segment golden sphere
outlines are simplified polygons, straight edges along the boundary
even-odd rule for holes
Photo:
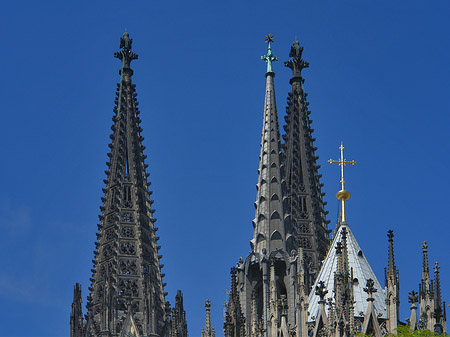
[[[336,197],[337,199],[341,201],[344,200],[348,200],[350,197],[350,192],[349,192],[345,190],[341,190],[337,192]]]

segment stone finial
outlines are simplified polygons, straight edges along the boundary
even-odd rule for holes
[[[394,235],[393,230],[389,230],[387,235],[388,237],[389,244],[388,255],[388,271],[387,278],[391,279],[392,280],[396,280],[397,274],[394,257],[394,250],[393,239]]]
[[[281,296],[278,302],[279,302],[279,307],[282,315],[286,316],[288,311],[288,304],[287,300],[286,295],[281,295]]]
[[[367,280],[366,284],[366,288],[363,288],[364,292],[366,292],[368,295],[367,301],[374,301],[374,298],[372,297],[373,293],[377,292],[377,290],[374,286],[374,280],[370,278],[370,279]]]
[[[335,250],[336,248],[336,253],[339,254],[343,253],[342,252],[342,247],[343,249],[341,242],[337,242],[336,246]]]
[[[202,337],[215,337],[215,329],[211,327],[211,316],[210,312],[211,304],[210,300],[206,300],[205,303],[206,314],[205,323],[205,327],[206,328],[202,329]]]
[[[436,261],[433,268],[435,270],[435,274],[439,274],[439,270],[440,268],[438,262]]]
[[[315,294],[319,296],[321,302],[324,302],[325,295],[328,293],[328,290],[326,290],[325,282],[324,281],[320,281],[316,287],[315,292]]]
[[[436,319],[436,323],[440,323],[441,318],[443,313],[442,306],[441,292],[440,281],[440,274],[439,270],[440,268],[438,263],[436,260],[434,267],[433,266],[435,279],[434,296],[435,307],[434,310],[434,315]]]
[[[278,57],[273,54],[271,47],[271,42],[275,41],[273,35],[269,34],[265,36],[266,38],[266,40],[265,40],[268,44],[268,48],[267,55],[261,56],[261,59],[267,62],[267,68],[266,77],[268,74],[272,74],[273,77],[273,75],[272,62],[278,60]]]
[[[422,245],[423,255],[423,270],[424,272],[428,272],[429,271],[428,262],[428,246],[426,241],[423,241]]]
[[[392,242],[393,241],[394,233],[393,235],[393,230],[388,230],[388,234],[387,235],[389,239],[389,242]]]
[[[413,305],[418,302],[418,295],[417,297],[418,293],[417,292],[413,290],[414,291],[409,292],[410,297],[409,295],[408,299],[409,303],[411,303]]]
[[[120,49],[122,49],[118,52],[114,53],[114,56],[122,61],[123,66],[122,67],[123,69],[128,68],[129,70],[131,61],[138,58],[138,54],[131,52],[132,44],[133,39],[129,38],[129,34],[125,31],[122,36],[120,40]]]
[[[292,45],[290,51],[289,56],[293,59],[284,63],[285,66],[290,68],[291,69],[293,73],[293,78],[292,76],[291,85],[293,80],[300,80],[301,78],[301,72],[304,68],[308,68],[310,64],[302,59],[303,47],[300,47],[299,42],[298,40],[295,40]]]

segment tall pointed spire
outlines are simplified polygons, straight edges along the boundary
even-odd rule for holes
[[[212,327],[211,322],[211,314],[210,312],[211,304],[210,300],[206,300],[205,303],[205,312],[206,310],[205,319],[205,327],[201,330],[202,334],[201,336],[204,337],[215,337],[215,329]]]
[[[272,61],[277,59],[273,55],[271,50],[270,43],[273,42],[273,37],[269,34],[266,40],[269,44],[267,55],[261,58],[268,63],[268,70],[270,65],[270,71],[266,72],[266,86],[264,108],[260,158],[257,191],[255,219],[253,220],[254,234],[251,244],[253,251],[265,255],[279,248],[285,248],[286,232],[283,209],[280,162],[280,152],[281,148],[280,139],[280,135],[273,79],[275,74],[272,69]]]
[[[295,322],[296,316],[306,317],[307,307],[306,296],[299,300],[297,288],[304,282],[293,282],[298,275],[296,265],[298,245],[287,214],[284,209],[285,197],[282,176],[281,144],[274,85],[274,74],[272,62],[277,59],[273,54],[272,50],[273,36],[269,34],[265,39],[269,44],[267,54],[261,58],[267,62],[266,82],[261,143],[261,147],[258,176],[255,217],[253,221],[254,233],[251,243],[252,251],[244,261],[238,263],[238,286],[241,305],[246,324],[245,331],[247,336],[253,333],[259,334],[265,337],[286,334],[288,330],[288,322]],[[303,306],[303,314],[297,310],[300,301]],[[303,257],[299,257],[303,263]],[[306,326],[306,320],[302,323]]]
[[[375,281],[369,278],[366,282],[366,288],[362,289],[368,294],[367,302],[368,300],[368,308],[365,314],[361,332],[366,335],[371,335],[375,337],[381,337],[382,334],[374,308],[373,302],[375,301],[373,294],[379,291],[374,287]]]
[[[70,320],[70,337],[82,337],[83,327],[83,319],[82,306],[81,289],[81,285],[78,283],[76,283],[74,289],[73,301]]]
[[[389,230],[388,233],[389,248],[388,251],[389,251],[388,258],[388,277],[395,277],[397,273],[397,272],[395,264],[394,255],[393,236],[394,238],[393,230]]]
[[[429,291],[429,289],[431,281],[429,272],[428,253],[428,246],[426,241],[424,241],[422,245],[423,255],[422,277],[423,286],[422,289],[424,291]]]
[[[183,304],[183,294],[179,289],[175,298],[175,305],[172,311],[172,316],[170,322],[170,337],[187,337],[188,333],[187,330],[186,315]]]
[[[434,305],[433,288],[432,282],[430,276],[429,266],[428,261],[428,246],[425,240],[422,245],[423,255],[422,280],[419,293],[420,293],[419,300],[420,315],[419,324],[420,328],[425,328],[430,331],[434,331],[435,320],[433,316]]]
[[[398,271],[395,265],[394,256],[394,252],[393,239],[394,235],[392,230],[389,230],[388,233],[389,248],[388,249],[388,264],[387,273],[385,276],[385,286],[386,308],[388,318],[387,325],[387,329],[389,333],[395,334],[397,333],[396,329],[399,321],[399,306],[400,302],[399,297],[399,276]]]
[[[409,293],[408,302],[411,303],[411,314],[409,320],[410,330],[415,330],[418,328],[417,313],[417,308],[416,304],[418,300],[418,293],[414,290]]]
[[[293,90],[288,94],[284,129],[285,133],[284,138],[282,167],[285,190],[285,213],[290,221],[291,226],[298,245],[302,247],[307,268],[305,274],[307,286],[309,290],[320,267],[320,263],[325,257],[329,243],[329,233],[327,227],[326,212],[323,207],[327,204],[323,200],[324,193],[320,190],[324,186],[320,182],[321,174],[317,173],[320,166],[316,163],[319,157],[314,153],[317,149],[314,144],[312,121],[309,117],[310,112],[308,108],[307,95],[304,91],[303,86],[304,80],[301,75],[303,69],[309,67],[309,63],[302,59],[303,47],[300,47],[299,42],[295,40],[289,54],[291,59],[283,64],[292,70],[292,77],[290,81]],[[288,251],[297,248],[288,246]]]
[[[230,295],[225,316],[224,329],[224,337],[245,337],[245,319],[242,312],[241,308],[239,295],[237,287],[237,271],[235,267],[233,267],[230,272],[231,276],[231,288]]]
[[[433,315],[435,320],[434,331],[434,332],[438,334],[442,334],[445,331],[442,322],[443,324],[443,307],[441,295],[440,279],[439,270],[440,268],[438,262],[435,262],[434,269],[434,273],[435,279],[434,286],[434,311]]]
[[[137,59],[138,55],[132,52],[132,40],[126,31],[120,41],[120,51],[113,55],[123,62],[119,73],[121,77],[117,87],[110,148],[106,184],[101,211],[99,230],[94,255],[90,292],[87,305],[88,310],[86,328],[86,334],[90,336],[117,336],[123,334],[123,329],[134,329],[137,335],[167,336],[168,330],[168,321],[162,277],[159,250],[154,223],[151,194],[148,188],[150,184],[147,179],[143,140],[135,89],[131,79],[133,71],[130,67],[131,61]]]

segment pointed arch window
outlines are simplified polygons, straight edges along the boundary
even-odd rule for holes
[[[124,186],[123,201],[123,207],[127,208],[131,208],[132,207],[131,192],[131,187],[130,185],[126,185]]]

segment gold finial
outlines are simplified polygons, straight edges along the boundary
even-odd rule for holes
[[[268,35],[265,35],[266,40],[264,41],[267,43],[273,42],[274,40],[274,36],[269,33]]]
[[[341,187],[340,191],[337,192],[336,196],[339,201],[341,201],[341,223],[346,223],[345,205],[345,201],[349,199],[350,195],[350,193],[349,192],[345,190],[344,169],[345,164],[349,164],[354,165],[358,163],[353,160],[351,161],[346,161],[344,158],[344,147],[342,141],[341,144],[339,148],[341,153],[341,157],[340,160],[333,160],[331,159],[327,161],[331,164],[333,163],[337,163],[340,165],[341,169],[341,177],[340,184],[341,182]]]

